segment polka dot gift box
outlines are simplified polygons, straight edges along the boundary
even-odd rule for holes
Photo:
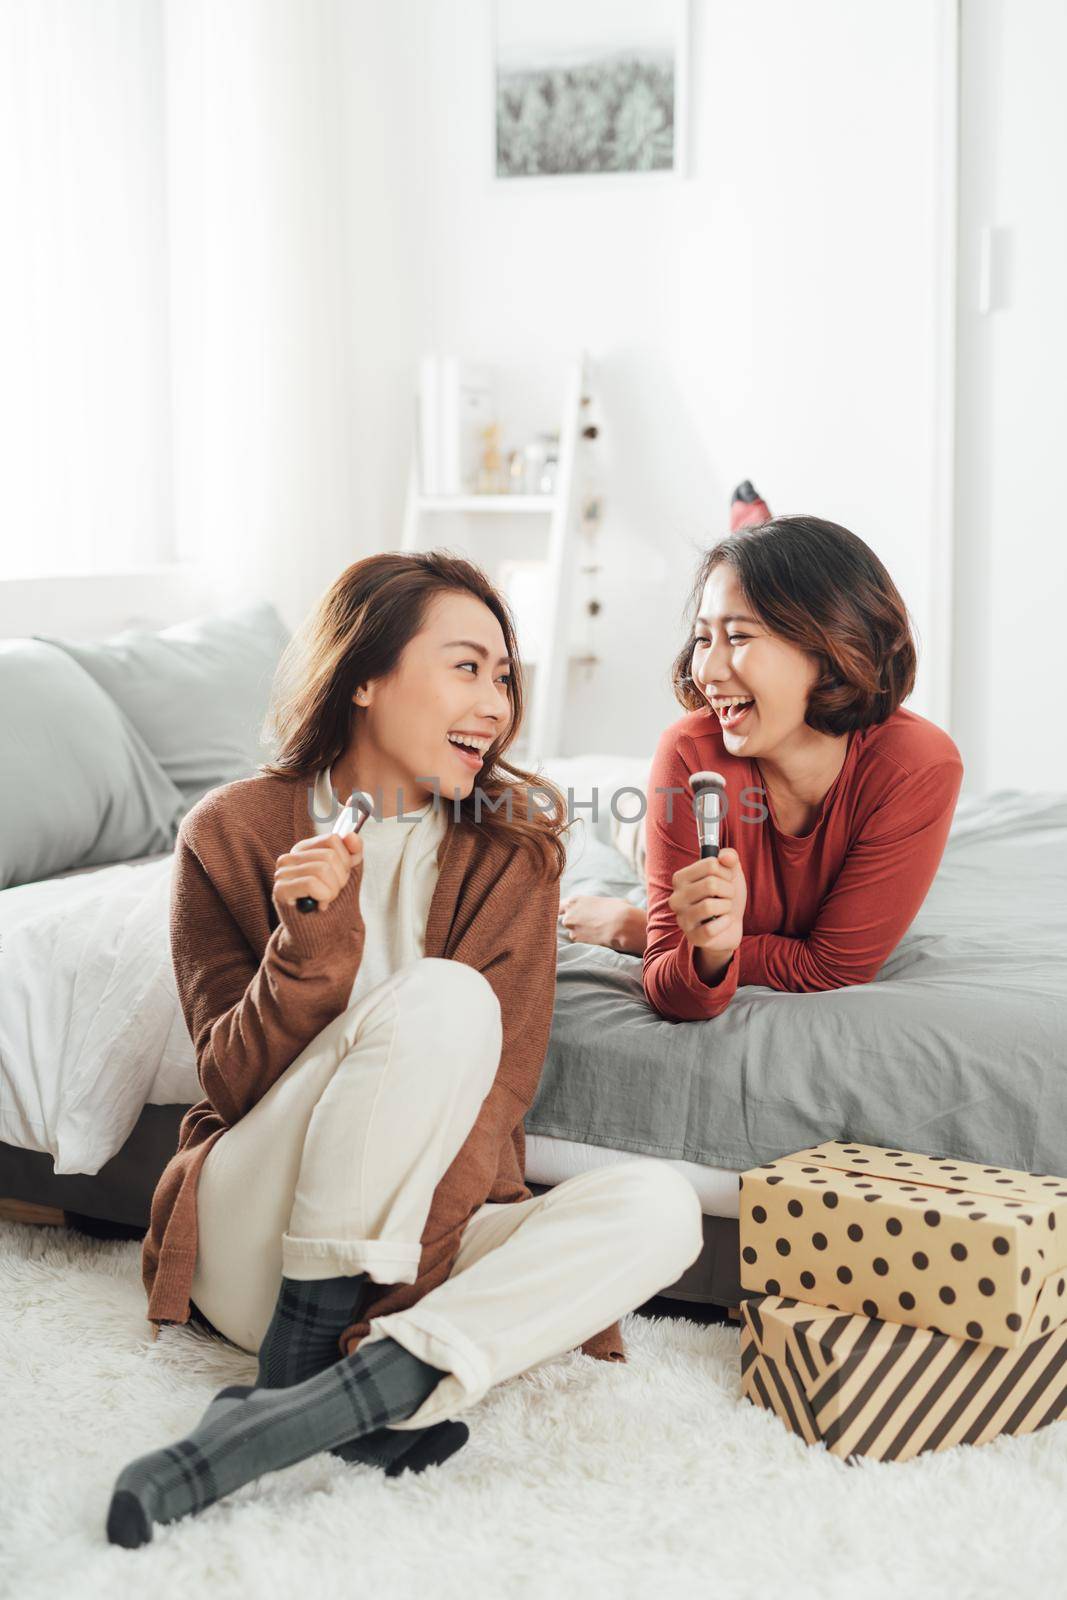
[[[1067,1322],[1018,1351],[954,1338],[925,1329],[859,1315],[842,1314],[781,1296],[757,1296],[743,1302],[741,1337],[742,1392],[754,1404],[773,1413],[809,1444],[823,1443],[831,1455],[904,1461],[918,1454],[964,1443],[981,1444],[1003,1433],[1026,1434],[1051,1423],[1067,1411]]]
[[[1067,1179],[835,1140],[744,1172],[740,1192],[741,1285],[748,1291],[795,1298],[815,1306],[932,1330],[960,1339],[1010,1349],[1025,1346],[1067,1321]]]

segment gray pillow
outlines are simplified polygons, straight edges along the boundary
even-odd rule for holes
[[[201,617],[157,631],[128,629],[103,642],[74,642],[59,638],[48,638],[77,662],[123,711],[190,807],[209,789],[250,775],[271,753],[258,739],[276,666],[289,636],[275,607],[263,601],[214,616]]]
[[[182,797],[118,707],[68,655],[48,643],[31,639],[0,640],[0,739],[3,751],[3,780],[0,786],[0,889],[27,883],[76,867],[122,861],[172,849],[185,805]]]

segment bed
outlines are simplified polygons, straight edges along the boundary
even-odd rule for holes
[[[645,1005],[638,957],[559,940],[557,998],[551,1040],[539,1092],[527,1121],[527,1180],[537,1192],[589,1167],[643,1153],[673,1163],[694,1186],[704,1214],[705,1250],[683,1277],[662,1292],[679,1300],[738,1303],[737,1174],[746,1168],[830,1138],[852,1139],[1045,1172],[1067,1172],[1067,796],[1004,792],[961,799],[940,870],[919,916],[871,984],[810,996],[746,987],[722,1016],[706,1023],[667,1023]],[[0,935],[4,980],[0,1009],[0,1197],[65,1211],[72,1221],[143,1232],[156,1179],[174,1148],[181,1115],[200,1096],[191,1046],[177,1004],[166,934],[171,854],[64,873],[0,892]],[[600,816],[582,813],[570,840],[563,893],[610,893],[643,903],[639,823],[612,816],[608,797],[629,788],[624,813],[649,770],[645,761],[594,756],[548,765],[548,774],[579,796],[600,789]]]

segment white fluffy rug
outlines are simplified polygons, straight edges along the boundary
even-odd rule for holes
[[[255,1361],[187,1326],[149,1338],[138,1271],[139,1244],[90,1240],[65,1230],[0,1224],[0,1350],[4,1369],[0,1450],[0,1594],[18,1599],[241,1600],[351,1600],[521,1600],[528,1596],[690,1597],[843,1600],[1050,1596],[1067,1594],[1067,1420],[1034,1436],[892,1464],[846,1465],[790,1436],[778,1421],[739,1399],[737,1332],[731,1327],[628,1317],[629,1364],[599,1363],[571,1352],[499,1387],[468,1415],[469,1445],[442,1467],[395,1479],[323,1454],[252,1484],[203,1514],[157,1530],[152,1544],[132,1552],[107,1544],[105,1520],[112,1482],[127,1460],[183,1435],[223,1383],[253,1380]]]

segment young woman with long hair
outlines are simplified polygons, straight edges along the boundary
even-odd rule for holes
[[[117,1478],[107,1521],[110,1540],[132,1547],[152,1538],[152,1527],[202,1509],[251,1479],[324,1450],[398,1471],[442,1459],[467,1437],[456,1417],[499,1382],[578,1345],[600,1359],[625,1359],[617,1319],[676,1279],[703,1247],[697,1195],[673,1169],[644,1157],[577,1176],[534,1198],[524,1181],[523,1118],[536,1093],[552,1017],[564,815],[559,792],[506,760],[521,723],[524,685],[507,605],[478,568],[445,554],[390,554],[360,560],[342,573],[289,644],[278,670],[269,725],[277,755],[257,776],[214,789],[184,818],[177,843],[171,910],[173,966],[205,1096],[183,1117],[177,1150],[156,1188],[141,1261],[151,1323],[199,1321],[260,1359],[256,1385],[224,1388],[187,1438],[134,1460]],[[375,813],[358,836],[332,833],[337,808],[357,788],[375,797]]]
[[[648,785],[646,829],[647,916],[626,902],[583,896],[563,903],[559,919],[570,936],[642,954],[645,996],[659,1014],[676,1021],[715,1018],[726,1009],[740,984],[804,993],[866,983],[874,978],[920,909],[940,863],[963,778],[961,755],[947,733],[902,705],[915,684],[916,650],[906,607],[887,570],[871,549],[849,529],[811,516],[786,516],[748,527],[714,545],[701,562],[690,601],[691,629],[672,667],[673,690],[688,713],[665,730],[656,750]],[[726,812],[719,856],[701,861],[687,777],[698,770],[716,770],[726,779]]]

